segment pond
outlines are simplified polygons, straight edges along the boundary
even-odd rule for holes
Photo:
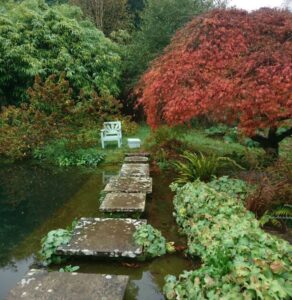
[[[108,177],[118,173],[120,166],[102,167],[88,170],[75,168],[62,169],[49,166],[41,166],[32,162],[20,163],[22,164],[1,165],[0,172],[0,218],[1,222],[0,233],[0,299],[4,299],[7,294],[24,275],[36,262],[36,256],[40,248],[40,242],[42,238],[48,231],[58,228],[65,228],[70,225],[75,218],[86,217],[100,217],[98,209],[99,205],[98,198]],[[178,275],[184,270],[193,268],[195,263],[187,259],[181,254],[174,254],[155,259],[145,263],[137,262],[113,261],[100,260],[96,261],[84,260],[75,260],[67,263],[81,266],[78,272],[93,273],[120,274],[129,275],[130,279],[124,300],[140,299],[151,300],[165,299],[162,293],[162,287],[164,283],[164,276],[168,274]],[[153,195],[147,203],[146,214],[142,217],[147,219],[149,223],[161,230],[164,236],[170,241],[174,241],[179,244],[184,244],[185,240],[179,235],[172,213],[172,195],[168,187],[170,182],[169,176],[152,174],[153,180]]]

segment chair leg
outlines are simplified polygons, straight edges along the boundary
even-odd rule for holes
[[[101,140],[102,147],[104,150],[105,144],[104,146],[104,142],[105,141]]]
[[[119,138],[118,140],[118,148],[122,147],[121,146],[121,142]]]

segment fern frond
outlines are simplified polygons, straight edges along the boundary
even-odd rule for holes
[[[281,216],[287,217],[291,217],[292,219],[292,206],[290,205],[285,205],[283,206],[282,206],[273,210],[272,210],[271,214],[275,217],[283,217]]]
[[[277,220],[279,219],[274,218],[273,217],[270,221],[273,226],[280,228],[282,228],[282,224],[281,221]]]

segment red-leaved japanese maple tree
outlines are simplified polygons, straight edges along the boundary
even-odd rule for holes
[[[286,10],[262,9],[250,13],[240,10],[215,10],[194,19],[176,34],[171,43],[165,50],[164,54],[152,63],[149,69],[143,76],[137,88],[139,95],[139,103],[143,106],[146,113],[148,122],[153,128],[162,123],[173,125],[185,123],[197,116],[205,115],[214,120],[237,126],[242,132],[256,141],[266,150],[278,154],[279,142],[292,134],[291,120],[292,116],[292,13]]]

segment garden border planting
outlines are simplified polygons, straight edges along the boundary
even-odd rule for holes
[[[289,299],[292,295],[292,275],[291,268],[292,262],[291,258],[292,248],[286,241],[281,240],[266,233],[261,229],[253,214],[245,209],[242,202],[226,193],[217,191],[208,184],[198,180],[193,183],[189,183],[180,188],[177,184],[171,184],[171,189],[177,193],[174,199],[176,221],[188,239],[188,253],[192,256],[200,256],[203,262],[202,267],[197,270],[185,272],[180,275],[178,279],[173,276],[166,277],[166,283],[164,289],[167,299]]]

